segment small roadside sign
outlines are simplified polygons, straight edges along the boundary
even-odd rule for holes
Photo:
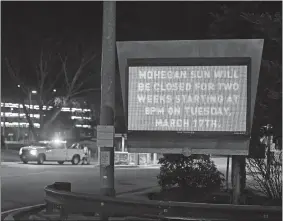
[[[100,147],[113,147],[114,145],[114,141],[115,129],[113,125],[98,125],[97,128],[97,146]]]

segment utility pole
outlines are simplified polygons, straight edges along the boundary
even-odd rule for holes
[[[115,197],[114,178],[114,132],[115,104],[115,77],[116,67],[115,63],[116,49],[116,1],[103,1],[103,24],[102,47],[101,77],[101,100],[100,123],[100,128],[105,128],[97,132],[97,140],[103,141],[99,147],[100,171],[100,185],[101,195]],[[104,132],[112,136],[112,140],[109,146],[109,140],[103,139],[101,135]],[[103,217],[102,216],[103,220],[107,220],[107,217]],[[109,128],[113,128],[113,131],[109,130]],[[106,140],[108,144],[103,144]]]

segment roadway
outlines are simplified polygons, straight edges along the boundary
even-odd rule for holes
[[[2,212],[8,210],[20,207],[28,206],[43,203],[44,195],[43,187],[44,187],[57,181],[62,181],[71,182],[72,186],[72,191],[77,192],[94,194],[98,194],[100,186],[99,173],[99,168],[92,165],[80,165],[76,166],[69,164],[59,165],[53,164],[55,165],[45,164],[44,165],[30,164],[26,165],[19,162],[7,162],[1,164],[1,200]],[[132,191],[140,191],[140,190],[157,186],[157,181],[156,177],[160,169],[152,168],[115,168],[115,188],[118,195]]]
[[[72,191],[77,192],[94,194],[98,194],[100,186],[99,173],[99,167],[92,165],[79,165],[75,166],[67,163],[63,165],[45,163],[44,165],[37,165],[36,163],[26,164],[19,162],[3,162],[1,165],[1,198],[2,212],[7,210],[43,203],[44,195],[43,187],[44,187],[57,181],[62,181],[71,182],[72,186]],[[121,195],[131,192],[138,192],[142,190],[150,189],[158,185],[156,176],[159,174],[159,168],[154,167],[142,168],[134,168],[115,168],[115,187],[117,195]],[[225,174],[226,159],[222,158],[220,159],[216,159],[216,163],[220,171]]]

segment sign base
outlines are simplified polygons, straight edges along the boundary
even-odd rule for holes
[[[202,139],[203,140],[195,139],[190,139],[177,142],[173,140],[156,140],[150,139],[146,140],[140,139],[136,139],[132,137],[128,137],[127,144],[127,148],[128,152],[133,153],[150,153],[173,154],[181,154],[185,155],[198,154],[206,154],[223,156],[232,155],[238,155],[247,156],[249,153],[249,139],[241,140],[234,140]]]

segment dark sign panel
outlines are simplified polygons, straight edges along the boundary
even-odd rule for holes
[[[246,58],[224,59],[219,58],[195,59],[191,58],[186,60],[154,60],[150,59],[136,60],[129,61],[128,66],[128,131],[167,132],[182,132],[194,134],[209,133],[217,134],[222,133],[237,135],[247,135],[249,132],[249,127],[250,115],[249,111],[250,95],[249,89],[250,69],[250,59]]]

